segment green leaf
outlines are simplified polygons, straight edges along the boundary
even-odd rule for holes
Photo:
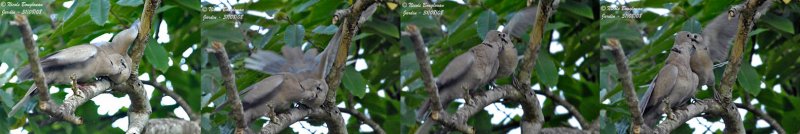
[[[594,18],[592,8],[585,4],[574,2],[567,2],[570,4],[563,4],[561,7],[562,9],[566,9],[567,11],[578,15],[583,17],[590,18]]]
[[[692,18],[689,18],[684,24],[682,28],[682,31],[688,31],[694,33],[700,33],[702,29],[700,22]]]
[[[338,27],[334,25],[330,25],[328,26],[318,26],[313,30],[312,31],[313,33],[320,34],[332,35],[336,33],[338,31]]]
[[[750,36],[751,36],[759,34],[763,32],[768,31],[768,29],[763,28],[759,28],[757,29],[756,29],[752,31],[747,35]]]
[[[771,15],[767,15],[761,20],[766,23],[778,30],[790,33],[790,34],[794,34],[794,30],[793,23],[788,19],[784,17],[781,17],[773,15],[769,14]]]
[[[67,19],[71,18],[71,17],[74,13],[75,9],[79,7],[81,4],[82,6],[81,2],[73,2],[73,3],[68,10],[64,13],[64,18],[63,16],[62,21],[67,21]]]
[[[169,56],[167,52],[163,46],[151,42],[155,41],[151,39],[150,43],[148,43],[148,45],[145,49],[145,57],[150,64],[152,65],[158,70],[162,72],[166,72],[166,71],[169,67],[168,63],[169,61]]]
[[[365,80],[362,75],[358,72],[352,67],[348,67],[345,71],[342,79],[342,83],[345,88],[352,94],[357,97],[362,98],[366,93],[366,84]]]
[[[552,60],[548,54],[540,52],[536,62],[535,65],[535,70],[538,77],[541,81],[541,83],[549,87],[552,87],[557,85],[558,81],[558,71]]]
[[[557,22],[555,23],[547,24],[545,27],[545,31],[547,31],[561,28],[565,27],[569,27],[570,26],[566,24],[561,22]]]
[[[477,31],[479,35],[479,36],[482,40],[485,38],[485,34],[489,31],[491,30],[495,30],[497,27],[497,22],[498,18],[495,12],[491,10],[487,10],[480,14],[477,24]]]
[[[133,6],[133,7],[141,5],[144,2],[141,0],[121,0],[116,3],[123,6]]]
[[[110,6],[109,0],[92,0],[89,10],[90,15],[94,23],[100,26],[103,26],[108,18]]]
[[[761,90],[760,86],[761,82],[761,77],[757,72],[751,65],[747,64],[742,64],[740,70],[740,71],[737,76],[737,79],[739,83],[743,88],[747,92],[755,96],[757,96]]]
[[[387,35],[394,38],[399,38],[399,31],[397,25],[392,24],[388,22],[378,20],[374,20],[372,21],[368,21],[368,22],[364,24],[365,30],[369,29],[377,31],[374,33],[378,33]]]
[[[293,12],[297,13],[301,12],[305,10],[310,6],[318,2],[320,0],[312,0],[308,1],[296,7],[295,6]]]
[[[305,32],[303,26],[299,24],[295,25],[294,25],[287,27],[284,37],[285,43],[286,41],[286,46],[297,47],[301,46],[302,45]]]

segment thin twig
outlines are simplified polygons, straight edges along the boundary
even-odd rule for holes
[[[373,128],[374,132],[380,134],[386,134],[386,133],[380,126],[380,124],[379,124],[362,113],[361,113],[354,109],[339,108],[339,110],[345,113],[351,114],[352,115],[366,124]]]
[[[773,118],[768,114],[760,110],[755,108],[751,105],[750,105],[746,102],[743,104],[738,103],[734,104],[739,108],[742,108],[747,110],[747,111],[751,112],[758,117],[764,120],[771,125],[772,128],[779,134],[786,134],[786,132],[780,124]]]
[[[242,105],[237,88],[235,81],[235,77],[230,64],[227,53],[222,43],[218,42],[213,42],[211,48],[207,51],[214,54],[217,59],[219,66],[223,79],[223,84],[227,91],[226,93],[228,98],[227,102],[232,108],[234,119],[236,122],[236,127],[235,134],[243,134],[248,130],[248,126],[244,118],[244,114]]]
[[[176,101],[184,110],[188,114],[191,121],[199,121],[197,116],[193,111],[187,102],[172,90],[156,82],[152,82],[156,79],[152,79],[153,81],[142,81],[143,85],[144,84],[150,85],[154,87],[158,90],[164,93],[168,96]]]
[[[150,81],[141,81],[145,84],[151,85],[152,86],[169,96],[179,104],[189,116],[190,120],[194,122],[198,122],[199,124],[199,118],[197,114],[193,112],[192,108],[190,106],[181,96],[174,92],[174,90],[168,88],[160,84],[157,80],[157,72],[153,66],[150,66],[151,70],[150,77]]]
[[[549,87],[545,86],[544,84],[540,84],[542,91],[545,95],[547,97],[554,100],[554,102],[555,102],[564,107],[576,118],[583,129],[589,129],[593,128],[589,122],[584,118],[579,110],[573,105],[569,102],[565,100],[565,99],[558,96],[557,96],[550,91]]]

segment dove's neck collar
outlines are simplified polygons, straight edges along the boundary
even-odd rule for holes
[[[677,48],[672,48],[671,51],[679,54],[682,54],[683,52]]]
[[[483,45],[487,45],[485,46],[492,47],[493,49],[494,46],[492,44],[488,43],[480,43]]]
[[[668,55],[667,60],[667,62],[670,63],[674,64],[687,65],[687,67],[690,63],[690,56],[688,51],[682,50],[675,48],[674,48],[670,50],[672,52]]]

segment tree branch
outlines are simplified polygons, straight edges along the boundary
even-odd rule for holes
[[[270,119],[270,124],[262,128],[261,131],[262,134],[273,134],[281,132],[284,129],[288,127],[292,124],[308,116],[324,116],[328,113],[324,110],[319,108],[308,109],[292,108],[286,113],[275,115],[274,119]]]
[[[595,132],[591,131],[587,131],[573,128],[561,127],[556,127],[554,128],[546,128],[542,129],[540,133],[543,134],[591,134]]]
[[[475,133],[473,128],[466,124],[466,119],[473,114],[469,114],[462,118],[452,118],[448,117],[442,109],[437,86],[434,81],[433,76],[429,62],[430,60],[427,54],[423,39],[418,29],[415,25],[408,25],[406,32],[411,39],[413,43],[416,56],[420,69],[425,87],[428,91],[430,95],[431,107],[431,113],[430,118],[434,121],[438,122],[449,128],[455,129],[469,134]]]
[[[234,119],[236,123],[236,127],[235,134],[241,134],[245,133],[248,129],[247,121],[244,119],[244,115],[243,108],[239,95],[235,81],[235,77],[231,68],[227,53],[223,45],[219,42],[213,42],[211,48],[206,51],[214,53],[218,61],[221,73],[223,77],[223,84],[227,90],[226,94],[228,98],[226,103],[231,104]]]
[[[612,54],[613,53],[616,60],[616,64],[622,86],[624,93],[628,106],[628,108],[631,112],[633,121],[631,125],[632,131],[634,134],[638,134],[642,132],[643,123],[642,112],[639,108],[639,102],[632,80],[631,73],[628,67],[627,63],[627,59],[618,39],[608,39],[607,41],[612,50]]]
[[[415,54],[416,54],[417,62],[419,65],[422,76],[423,82],[426,89],[427,89],[430,96],[431,108],[431,113],[430,117],[435,121],[439,121],[440,117],[439,117],[442,112],[442,108],[438,91],[438,87],[436,85],[434,81],[433,76],[430,65],[430,59],[427,54],[423,38],[420,33],[418,28],[414,25],[407,25],[407,32],[411,39],[414,46]]]
[[[342,71],[344,70],[344,66],[348,53],[349,45],[351,44],[352,38],[358,30],[358,20],[363,12],[376,1],[373,0],[357,0],[353,4],[349,9],[348,15],[346,15],[341,27],[341,39],[338,43],[339,46],[336,55],[331,72],[327,77],[329,89],[327,93],[326,100],[322,107],[326,111],[329,116],[321,118],[328,124],[329,132],[338,134],[343,133],[347,133],[344,123],[344,120],[335,104],[336,92],[341,82]]]
[[[780,134],[786,134],[786,132],[784,128],[773,118],[768,114],[760,110],[753,107],[747,103],[743,104],[735,103],[736,107],[745,109],[750,112],[751,112],[758,117],[762,119],[771,125],[772,128]]]
[[[34,85],[38,90],[38,95],[39,99],[38,108],[45,111],[49,114],[52,110],[50,109],[51,105],[49,93],[47,89],[47,84],[45,81],[45,76],[39,61],[40,61],[37,47],[33,39],[33,34],[30,25],[29,25],[27,17],[21,14],[16,14],[15,18],[18,27],[22,35],[23,41],[28,55],[28,59],[30,64],[31,72],[33,73]],[[76,124],[82,124],[79,122],[72,122]]]
[[[140,22],[138,31],[138,35],[135,41],[134,40],[134,45],[131,51],[131,58],[134,65],[131,72],[136,72],[137,75],[138,73],[137,69],[139,68],[139,64],[143,55],[143,52],[145,48],[149,38],[153,16],[154,16],[154,11],[159,7],[160,0],[144,0],[144,7],[142,13],[140,17]]]
[[[374,132],[380,134],[386,134],[385,130],[382,129],[379,124],[362,113],[361,113],[354,109],[353,110],[344,108],[337,108],[341,111],[352,115],[366,124],[373,128]]]
[[[549,0],[541,0],[538,5],[536,19],[530,35],[530,42],[527,50],[524,55],[520,68],[521,70],[514,80],[513,85],[519,92],[524,93],[524,98],[520,99],[522,104],[524,113],[521,124],[523,133],[538,133],[542,126],[544,119],[538,100],[530,88],[531,83],[530,78],[537,58],[541,43],[545,25],[557,7],[559,1]]]
[[[738,27],[738,31],[735,38],[729,59],[730,61],[724,72],[720,87],[714,93],[715,100],[726,110],[722,110],[722,115],[725,125],[725,133],[744,133],[745,130],[738,111],[732,101],[732,87],[739,71],[742,59],[743,48],[747,39],[749,33],[755,20],[754,19],[757,7],[765,3],[766,0],[747,0],[746,7],[739,12],[741,16]],[[729,13],[732,13],[732,9]]]
[[[129,125],[128,129],[126,133],[131,134],[139,134],[145,126],[149,119],[149,115],[151,114],[152,110],[148,100],[149,100],[145,95],[146,93],[141,82],[136,75],[131,75],[127,82],[117,85],[112,86],[113,91],[120,92],[124,93],[129,95],[129,98],[132,102],[129,111]],[[132,71],[133,74],[136,71]]]
[[[663,121],[654,128],[654,132],[659,133],[668,133],[682,125],[687,121],[699,115],[704,112],[713,113],[721,113],[724,111],[720,104],[714,100],[710,99],[706,99],[702,100],[699,100],[692,104],[677,109],[673,112],[674,116],[672,118],[668,113],[668,118]]]
[[[149,38],[153,15],[155,11],[159,6],[160,0],[145,0],[143,10],[139,20],[140,20],[139,28],[137,37],[134,43],[133,49],[130,54],[132,61],[131,74],[127,82],[119,85],[115,85],[113,89],[116,91],[122,92],[128,94],[131,101],[132,102],[129,111],[129,125],[126,133],[131,134],[140,134],[147,124],[152,110],[147,97],[146,98],[146,93],[141,82],[138,78],[138,70],[143,52]]]
[[[179,119],[169,118],[164,118],[162,119],[153,119],[148,122],[143,132],[144,133],[161,134],[165,134],[169,133],[174,134],[195,133],[200,133],[200,128],[199,124],[192,121],[188,121]]]
[[[78,107],[82,105],[96,96],[101,94],[110,89],[112,85],[110,81],[106,80],[101,80],[93,83],[93,86],[84,86],[75,93],[71,96],[64,100],[64,103],[59,107],[58,112],[62,115],[68,115],[68,117],[75,117],[74,113]],[[75,118],[79,121],[81,119]],[[70,120],[68,119],[65,118],[65,120]],[[74,121],[69,121],[72,122]]]

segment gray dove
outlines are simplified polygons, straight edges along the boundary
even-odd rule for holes
[[[295,103],[308,107],[318,107],[324,102],[324,98],[328,88],[327,84],[324,80],[319,69],[324,68],[323,63],[320,63],[315,49],[311,49],[304,53],[299,48],[285,47],[282,50],[282,56],[270,51],[258,51],[245,60],[246,68],[273,75],[260,81],[246,88],[241,91],[243,108],[245,114],[245,118],[248,122],[265,115],[272,117],[280,113],[283,113],[294,107]],[[217,110],[223,108],[226,104],[224,103],[217,107]]]
[[[292,108],[294,103],[299,103],[311,107],[320,106],[322,103],[317,98],[325,96],[316,96],[326,92],[328,87],[324,81],[313,79],[301,79],[298,75],[287,73],[288,74],[274,75],[263,80],[243,90],[242,103],[245,115],[245,119],[249,122],[265,115],[273,117],[279,113],[284,113]]]
[[[499,56],[499,65],[498,72],[496,77],[499,78],[511,76],[511,75],[515,70],[519,61],[517,58],[517,51],[513,43],[509,40],[511,40],[506,34],[502,33],[500,33],[504,40],[501,42],[503,42],[502,49]]]
[[[75,95],[81,95],[75,90],[79,90],[82,84],[88,83],[94,81],[98,78],[104,78],[108,79],[114,83],[120,83],[128,79],[130,75],[129,65],[131,65],[131,60],[127,53],[127,49],[133,42],[138,34],[138,20],[129,28],[119,33],[112,40],[112,42],[105,42],[90,44],[78,45],[63,49],[42,58],[40,64],[45,76],[45,81],[47,85],[56,84],[73,84],[72,90]],[[38,91],[36,87],[32,85],[25,95],[12,109],[8,114],[12,116],[26,103],[30,100],[30,96]],[[18,74],[20,81],[28,80],[32,79],[33,75],[29,66],[24,66]]]
[[[699,41],[700,43],[694,43],[696,50],[692,55],[690,61],[690,65],[692,70],[698,77],[699,81],[698,88],[704,85],[713,90],[715,87],[715,77],[713,69],[713,63],[709,54],[708,46],[702,42],[705,40],[697,34],[693,34],[689,33],[690,36],[697,37],[695,40]]]
[[[642,112],[646,125],[651,126],[655,125],[660,120],[661,116],[664,112],[665,107],[672,109],[685,105],[696,94],[696,90],[698,83],[698,76],[691,71],[690,64],[691,55],[695,49],[693,44],[700,43],[699,36],[685,32],[678,32],[675,37],[675,42],[666,61],[667,62],[654,79],[645,93],[642,98],[639,107]],[[668,101],[668,104],[664,104],[664,101]]]
[[[436,82],[439,92],[439,97],[442,107],[446,107],[454,100],[458,98],[465,98],[467,103],[471,103],[468,97],[470,90],[475,90],[481,86],[488,84],[497,77],[500,66],[500,53],[504,46],[511,43],[507,34],[497,31],[492,30],[487,33],[485,39],[482,43],[475,46],[465,53],[458,56],[448,63],[448,64],[439,76]],[[417,116],[420,120],[427,119],[430,113],[431,102],[429,97],[422,105],[417,112]],[[432,125],[432,122],[429,118],[417,132],[427,133],[426,129]]]

